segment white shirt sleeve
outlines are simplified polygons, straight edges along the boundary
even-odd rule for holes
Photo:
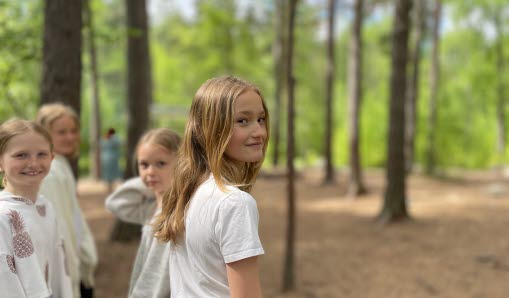
[[[263,254],[264,251],[259,238],[258,231],[258,227],[259,217],[256,202],[252,196],[244,192],[234,192],[227,197],[221,204],[218,211],[218,221],[215,228],[215,232],[218,243],[225,262],[228,263]]]
[[[141,178],[137,177],[129,180],[124,183],[107,198],[105,204],[107,209],[123,221],[140,224],[145,224],[154,214],[156,207],[156,203],[155,196],[151,190],[142,182]]]
[[[5,297],[26,297],[23,288],[16,271],[15,266],[15,262],[13,252],[12,253],[11,233],[6,226],[0,223],[0,287],[2,294],[7,296]]]

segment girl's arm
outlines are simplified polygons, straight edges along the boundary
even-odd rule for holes
[[[106,208],[122,220],[128,222],[140,224],[145,224],[146,220],[152,217],[156,206],[155,196],[152,191],[149,190],[142,181],[141,178],[137,177],[129,180],[123,184],[106,199]]]
[[[257,256],[226,264],[227,276],[232,298],[258,298],[262,297],[260,284],[258,271]]]
[[[17,271],[15,257],[13,250],[13,244],[11,240],[13,236],[11,230],[8,217],[0,213],[0,291],[3,298],[5,294],[8,297],[18,297],[22,298],[27,297]],[[35,258],[26,258],[28,265],[34,264],[37,267],[37,261],[33,262]],[[5,211],[0,207],[0,211]]]

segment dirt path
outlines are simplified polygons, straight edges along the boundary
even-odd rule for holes
[[[413,297],[502,298],[509,297],[509,203],[506,187],[495,183],[489,173],[471,174],[461,180],[438,181],[419,176],[412,176],[408,182],[409,209],[414,221],[380,228],[373,220],[380,209],[384,183],[384,172],[372,170],[365,176],[371,193],[355,201],[343,197],[344,175],[340,175],[337,186],[321,186],[318,171],[308,170],[298,179],[298,227],[296,261],[297,291],[280,295],[283,259],[286,205],[286,183],[282,176],[273,175],[260,177],[253,191],[260,211],[260,233],[266,253],[260,260],[262,286],[265,297],[344,297],[367,298]],[[111,243],[106,240],[115,218],[103,208],[105,185],[83,180],[80,184],[81,203],[97,241],[101,261],[97,273],[97,297],[126,297],[131,268],[138,243],[127,244]]]

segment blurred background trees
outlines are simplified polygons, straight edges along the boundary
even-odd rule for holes
[[[96,58],[92,59],[91,50],[74,51],[68,48],[76,42],[59,41],[54,49],[57,59],[52,63],[47,41],[58,37],[58,33],[50,33],[51,25],[60,20],[67,25],[55,28],[67,32],[92,28],[87,18],[81,19],[79,14],[51,9],[52,2],[2,0],[0,6],[0,121],[14,115],[32,119],[40,102],[58,99],[60,95],[47,95],[53,80],[55,90],[65,90],[66,82],[80,76],[81,83],[64,97],[81,112],[82,130],[82,152],[89,152],[98,129],[87,125],[100,110],[100,127],[115,127],[126,145],[125,156],[131,156],[137,127],[140,131],[149,126],[166,126],[182,133],[190,101],[199,85],[212,76],[231,74],[253,81],[261,87],[272,115],[273,135],[269,149],[270,165],[281,167],[286,156],[287,84],[284,78],[288,38],[283,26],[287,21],[288,1],[245,1],[223,0],[185,2],[177,1],[148,0],[147,50],[150,54],[150,63],[127,58],[129,40],[138,31],[126,26],[128,0],[77,0],[74,10],[89,7],[93,22],[94,38],[83,38],[83,49],[94,41]],[[506,137],[507,116],[507,57],[509,4],[501,0],[444,0],[439,11],[439,1],[414,1],[410,12],[408,58],[406,70],[405,155],[407,172],[428,169],[431,174],[442,174],[457,168],[502,168],[507,160]],[[389,122],[390,83],[394,9],[398,1],[352,0],[335,0],[332,39],[327,39],[330,6],[326,0],[302,0],[296,12],[294,62],[295,93],[295,164],[297,168],[304,166],[325,166],[329,160],[333,167],[347,169],[351,176],[350,193],[360,193],[363,188],[361,170],[367,167],[386,167],[388,159],[387,149]],[[58,65],[68,66],[66,55],[79,53],[83,65],[88,66],[95,59],[97,75],[91,77],[92,67],[72,67],[78,74],[50,70]],[[141,79],[131,78],[134,73],[147,80],[147,90],[152,96],[132,95]],[[326,103],[326,69],[334,69],[330,108]],[[93,155],[82,154],[78,167],[83,174],[89,174]],[[332,56],[325,49],[334,41]],[[134,67],[151,66],[148,70],[130,70]],[[99,98],[97,107],[93,106],[92,96]],[[135,120],[130,115],[147,118]],[[326,141],[330,133],[330,150]],[[127,157],[124,166],[131,167]],[[329,131],[326,123],[333,123]],[[95,84],[102,88],[91,88]]]

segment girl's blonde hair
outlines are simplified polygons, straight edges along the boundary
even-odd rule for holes
[[[50,151],[53,152],[53,147],[52,140],[50,135],[46,129],[40,125],[34,122],[22,119],[16,118],[12,118],[0,125],[0,156],[4,154],[7,148],[9,142],[13,137],[27,133],[32,132],[36,133],[42,136],[48,142],[50,147]],[[2,182],[3,186],[6,184],[5,177],[3,177]]]
[[[61,103],[51,103],[42,105],[38,111],[35,122],[39,124],[45,128],[49,131],[51,129],[53,122],[62,117],[65,116],[71,117],[75,122],[78,128],[80,127],[80,123],[79,118],[77,114],[71,106],[65,105]]]
[[[46,130],[51,131],[53,123],[58,119],[65,116],[69,117],[73,119],[78,129],[80,128],[80,123],[79,118],[77,114],[72,107],[59,102],[57,103],[51,103],[42,105],[39,109],[35,119],[35,122],[45,128]],[[79,146],[77,146],[76,151],[73,156],[77,155],[79,150]]]
[[[210,79],[199,88],[194,97],[191,108],[183,139],[183,144],[180,150],[175,169],[176,176],[172,181],[170,188],[163,198],[162,212],[157,218],[154,224],[155,236],[162,241],[177,243],[178,239],[185,231],[185,215],[187,207],[192,195],[201,183],[212,174],[218,186],[224,190],[226,185],[234,185],[245,191],[250,191],[263,162],[243,162],[239,167],[239,162],[229,158],[224,153],[232,135],[234,124],[234,101],[243,93],[249,90],[254,91],[260,96],[265,113],[267,136],[269,135],[269,115],[261,92],[255,85],[235,77],[229,76]],[[268,136],[263,148],[265,154],[268,141]]]
[[[177,153],[179,149],[181,143],[181,139],[179,135],[175,132],[169,129],[165,128],[155,128],[157,129],[152,129],[144,133],[140,138],[136,146],[135,155],[135,163],[136,167],[138,163],[137,154],[140,147],[144,144],[149,144],[147,143],[159,145],[166,149],[169,153]]]

